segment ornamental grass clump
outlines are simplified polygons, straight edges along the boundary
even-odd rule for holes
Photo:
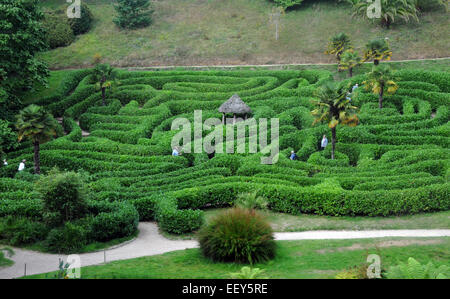
[[[227,262],[250,263],[250,264],[267,261],[274,258],[276,249],[272,228],[263,216],[252,209],[246,209],[235,207],[218,215],[199,231],[198,235],[201,249],[203,254],[214,261]]]

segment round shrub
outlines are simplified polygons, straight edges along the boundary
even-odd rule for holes
[[[93,20],[93,16],[87,4],[83,3],[81,5],[81,13],[80,18],[73,18],[69,19],[69,24],[75,35],[79,35],[88,32],[91,28]]]
[[[211,220],[209,224],[203,227],[198,233],[200,246],[202,253],[207,257],[215,261],[247,263],[254,263],[263,262],[272,259],[275,255],[276,246],[272,229],[267,221],[259,214],[254,210],[237,208],[233,208],[222,213]]]
[[[122,202],[124,203],[110,203],[104,212],[100,212],[97,216],[95,216],[92,222],[92,237],[97,241],[106,241],[117,238],[125,237],[134,233],[138,227],[139,219],[139,215],[133,204]]]
[[[81,218],[85,215],[87,207],[86,196],[86,191],[83,180],[80,174],[73,172],[61,172],[56,169],[52,169],[47,176],[40,178],[36,185],[37,191],[41,194],[44,205],[44,216],[49,215],[49,223],[51,223],[55,226],[64,222],[76,219]]]
[[[56,228],[51,230],[48,235],[45,241],[46,247],[50,252],[61,253],[71,253],[79,251],[83,246],[87,244],[87,230],[81,225],[74,224],[70,222],[66,222],[63,227]]]
[[[64,47],[70,45],[74,41],[75,37],[71,27],[68,22],[68,18],[63,15],[53,12],[47,12],[43,22],[43,26],[47,33],[46,37],[50,48],[53,49],[59,47]]]
[[[43,240],[48,232],[48,230],[45,225],[40,222],[33,221],[27,218],[14,216],[8,216],[8,217],[0,219],[0,240],[5,240],[9,245],[16,246],[31,244]]]

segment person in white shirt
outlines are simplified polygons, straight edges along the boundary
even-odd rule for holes
[[[24,158],[21,163],[19,165],[18,171],[23,171],[25,168],[25,164],[26,160]]]
[[[321,143],[321,150],[324,150],[325,148],[328,144],[328,140],[326,136],[327,135],[323,135],[323,137]]]
[[[8,163],[6,159],[3,160],[3,165],[6,166],[8,166]]]
[[[352,93],[359,87],[358,83],[356,83],[352,88]]]

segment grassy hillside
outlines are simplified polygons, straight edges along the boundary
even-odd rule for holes
[[[386,30],[366,20],[350,18],[351,10],[348,5],[325,0],[317,4],[307,1],[297,9],[289,11],[282,19],[280,39],[276,42],[274,28],[268,17],[274,3],[267,0],[167,0],[155,2],[154,24],[147,28],[133,31],[119,30],[112,22],[115,12],[110,0],[85,0],[90,6],[96,20],[93,29],[88,33],[79,37],[73,44],[65,48],[59,48],[45,53],[41,56],[53,68],[83,67],[91,65],[94,54],[98,53],[102,55],[105,62],[118,66],[189,65],[304,63],[326,63],[333,62],[332,57],[323,54],[328,38],[337,32],[344,31],[351,35],[356,47],[363,47],[367,40],[379,37],[389,37],[394,53],[393,60],[445,57],[450,56],[448,48],[450,23],[447,12],[424,13],[419,24],[396,24],[391,30]],[[64,1],[48,0],[43,2],[43,6],[54,8],[67,5]]]

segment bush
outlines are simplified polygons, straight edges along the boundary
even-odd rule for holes
[[[259,196],[257,196],[257,192],[252,192],[254,193],[245,193],[239,194],[235,202],[235,205],[242,208],[249,209],[259,209],[263,210],[267,209],[268,204],[267,200],[263,197]]]
[[[69,24],[75,35],[79,35],[88,32],[91,28],[93,20],[93,16],[88,6],[88,5],[83,2],[81,5],[81,14],[80,18],[73,18],[69,19]]]
[[[13,246],[18,246],[32,244],[39,241],[43,240],[47,234],[48,230],[45,225],[40,222],[33,221],[27,218],[19,217],[10,215],[5,218],[0,219],[0,240],[5,240],[9,244]]]
[[[277,5],[282,7],[286,9],[287,8],[295,6],[300,4],[304,1],[302,0],[273,0]]]
[[[118,14],[118,16],[113,20],[115,24],[121,28],[134,29],[149,26],[152,22],[151,14],[153,14],[153,10],[149,1],[150,0],[117,0],[117,5],[113,6]]]
[[[100,213],[96,216],[94,218],[92,222],[92,237],[97,241],[107,241],[112,239],[125,237],[134,233],[138,227],[139,219],[139,215],[135,208],[130,204],[125,202],[121,203],[116,202],[114,203],[108,203],[104,202],[102,207],[100,207]]]
[[[45,241],[45,245],[47,250],[51,252],[59,253],[63,253],[67,254],[77,252],[84,246],[88,243],[87,236],[87,230],[83,226],[75,224],[70,222],[66,222],[63,227],[56,228],[51,230],[48,235]]]
[[[56,225],[68,221],[80,218],[84,216],[87,208],[86,195],[86,190],[81,175],[74,172],[61,172],[54,168],[47,176],[43,177],[37,182],[36,187],[37,191],[42,195],[42,199],[44,203],[44,216],[48,216],[49,223]]]
[[[63,15],[59,14],[55,12],[48,12],[45,16],[43,26],[47,33],[46,35],[48,43],[51,49],[59,47],[64,47],[70,45],[74,41],[75,37],[71,27],[68,22],[68,18]]]
[[[245,263],[254,263],[263,262],[274,258],[276,247],[271,227],[265,219],[253,210],[233,208],[217,216],[208,224],[201,229],[198,234],[201,250],[204,255],[214,261],[234,262]]]

